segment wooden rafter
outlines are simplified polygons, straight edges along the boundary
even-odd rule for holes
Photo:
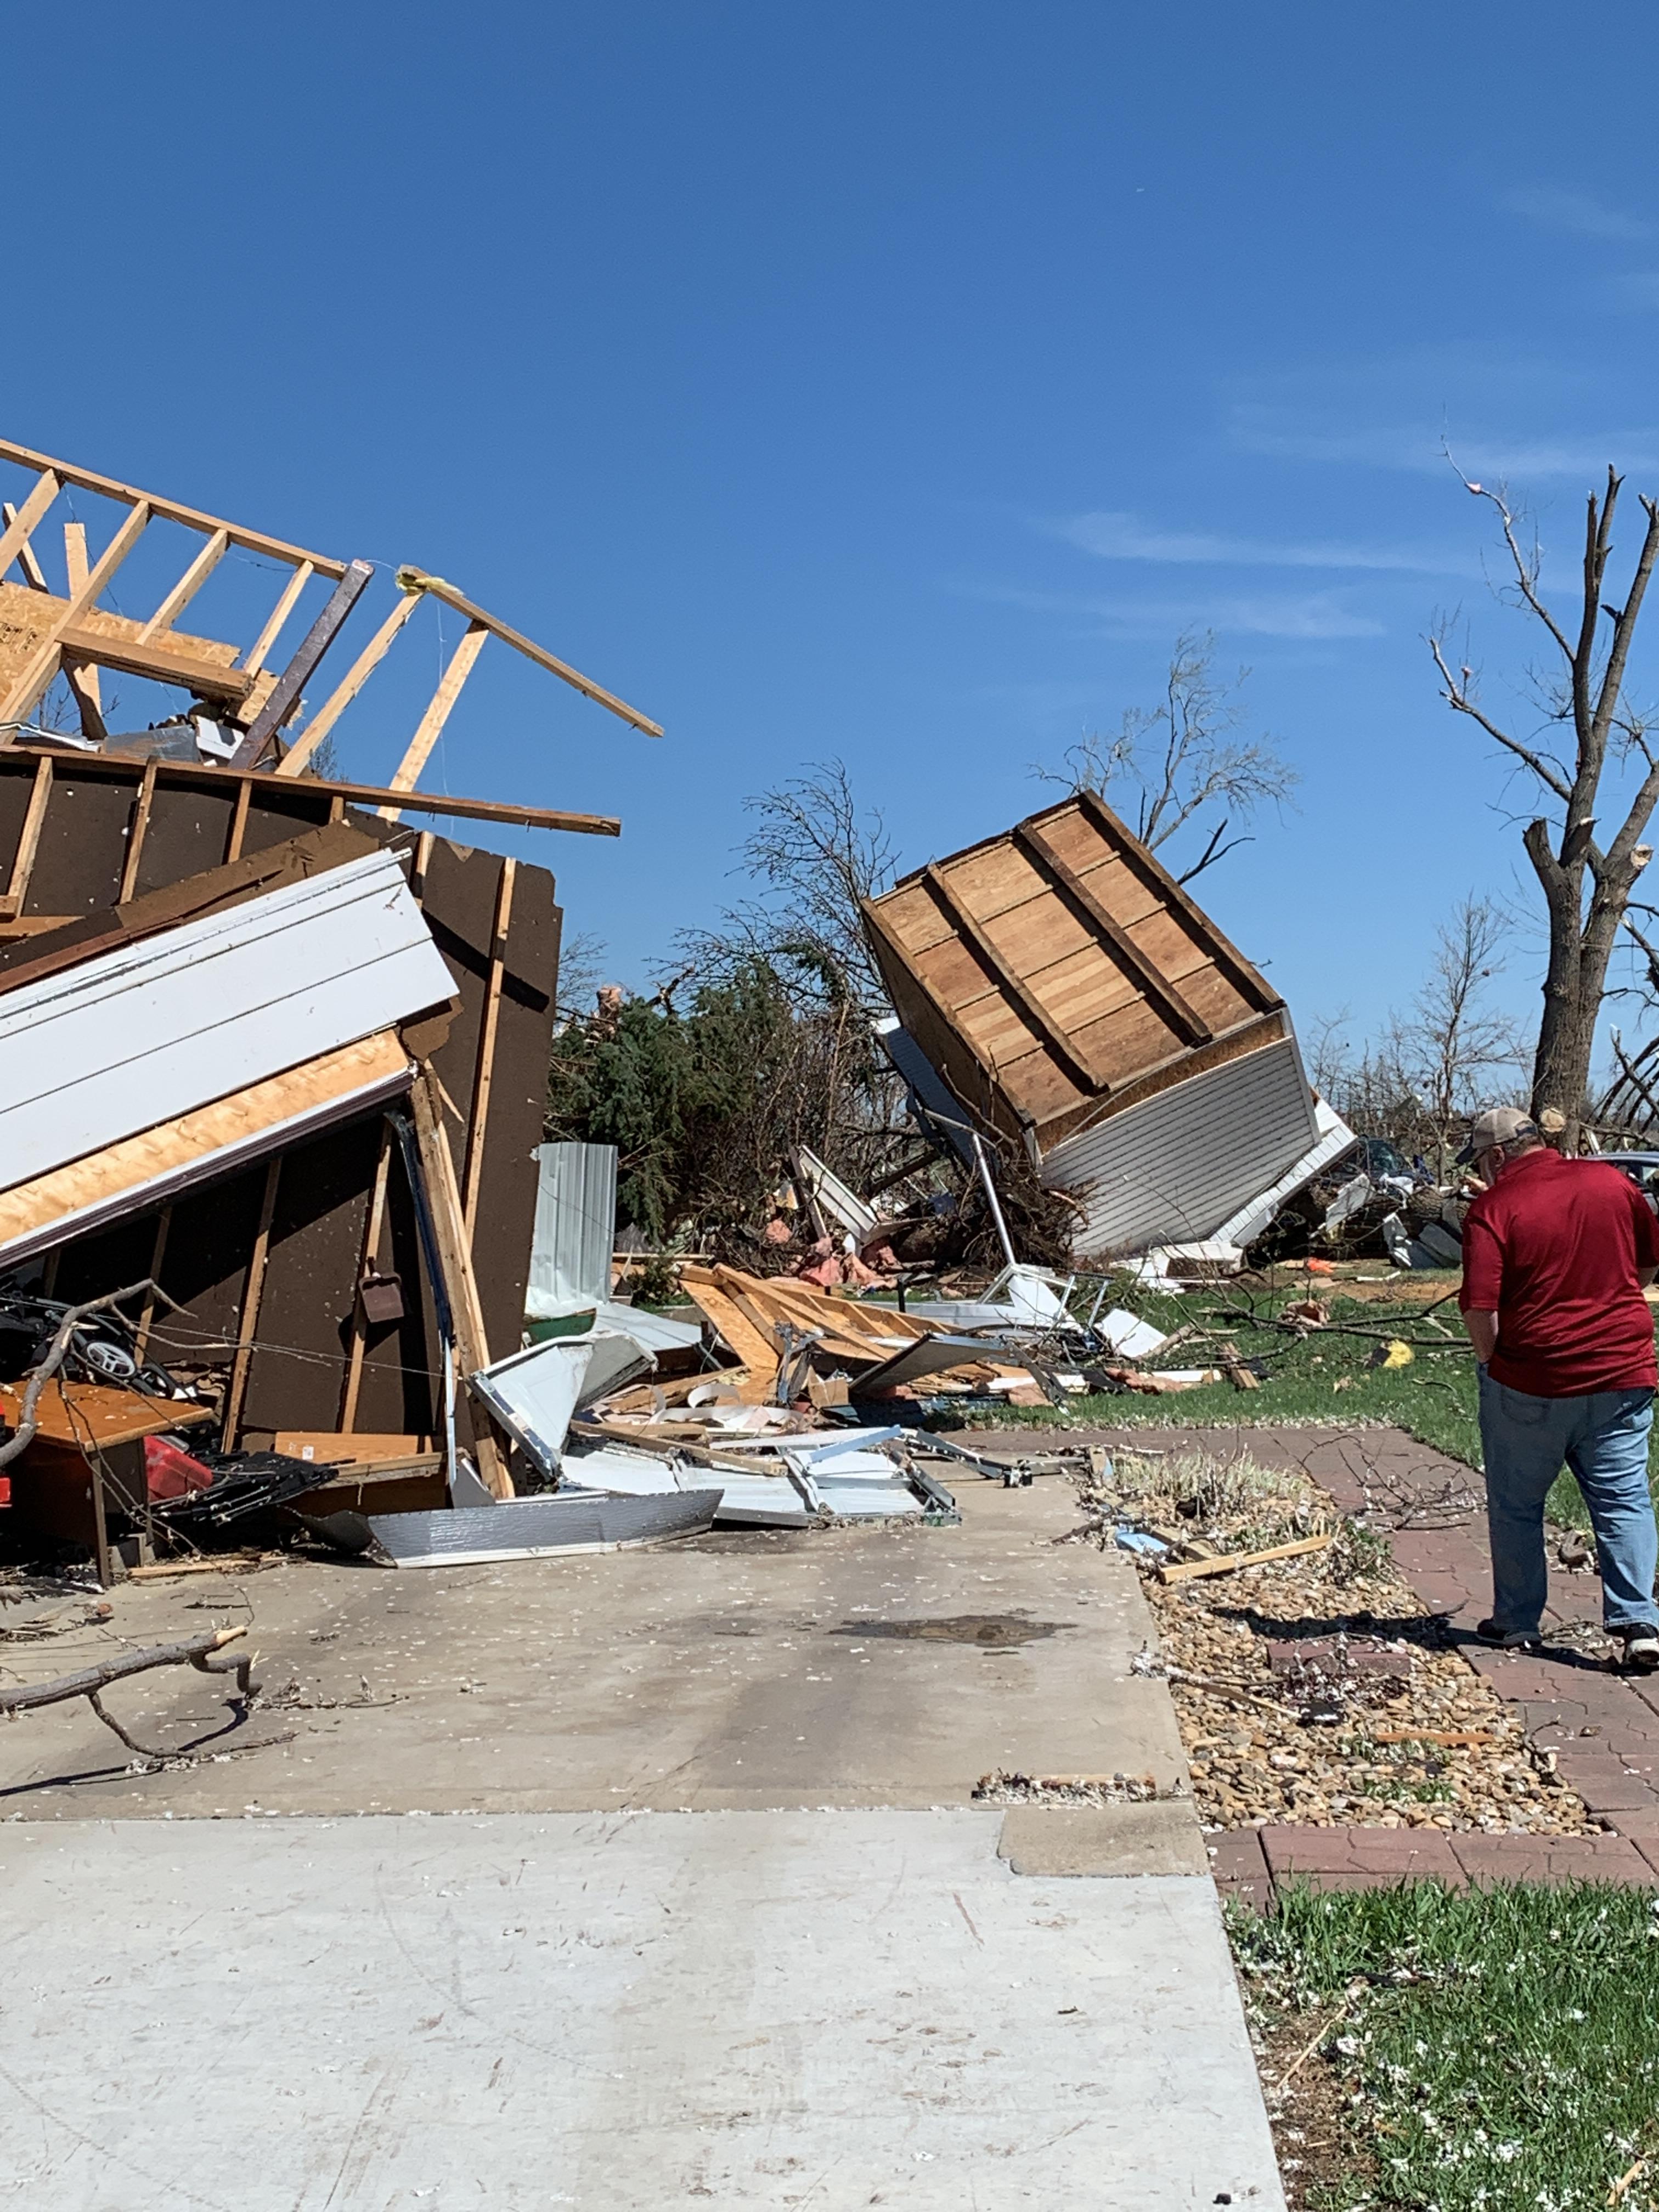
[[[69,485],[100,495],[128,506],[143,505],[158,519],[174,521],[209,536],[225,530],[231,544],[292,566],[307,562],[316,572],[336,579],[344,574],[346,563],[306,550],[164,497],[143,492],[117,480],[40,453],[9,441],[0,441],[0,459],[34,469],[53,478],[53,497],[59,485]],[[1,542],[0,576],[16,552]]]
[[[228,526],[222,526],[213,533],[140,632],[140,642],[147,643],[168,631],[228,551],[231,538]]]
[[[1022,977],[1011,966],[936,866],[929,865],[924,872],[925,880],[948,921],[969,945],[1030,1028],[1044,1039],[1061,1060],[1082,1089],[1093,1095],[1103,1095],[1109,1088]]]
[[[60,487],[58,477],[49,469],[44,471],[20,509],[8,515],[4,531],[0,532],[0,579],[3,577],[14,561],[20,559],[27,547],[33,533],[57,496]]]
[[[287,776],[299,776],[324,738],[382,659],[418,603],[416,596],[403,596],[338,686],[302,731],[291,749],[277,766],[275,773]]]
[[[77,592],[72,590],[64,608],[4,700],[0,702],[0,725],[18,723],[33,709],[57,673],[64,653],[64,634],[73,632],[80,619],[95,603],[112,576],[133,548],[151,518],[151,509],[142,501],[135,505]],[[6,732],[0,728],[0,743]]]
[[[1177,990],[1146,957],[1056,849],[1040,826],[1023,822],[1012,832],[1016,842],[1036,866],[1109,944],[1133,980],[1190,1045],[1209,1043],[1212,1032]]]
[[[392,788],[401,791],[414,789],[421,771],[436,744],[450,713],[490,633],[485,625],[473,621],[458,643],[402,760],[391,779]],[[380,812],[387,820],[398,820],[399,809],[383,806]]]
[[[315,572],[312,562],[301,562],[288,580],[257,641],[244,660],[244,670],[251,678],[262,671],[266,658],[303,591]]]
[[[38,592],[51,595],[51,586],[30,543],[25,542],[19,547],[16,557],[28,586]],[[0,502],[0,522],[9,528],[17,521],[18,510],[10,501]]]
[[[507,625],[465,597],[445,579],[406,566],[397,572],[401,587],[423,591],[482,627],[537,665],[555,674],[593,702],[600,704],[647,736],[662,737],[663,728],[511,626]]]

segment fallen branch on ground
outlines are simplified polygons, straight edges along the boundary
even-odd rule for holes
[[[99,1692],[118,1680],[161,1666],[188,1664],[203,1672],[216,1674],[235,1674],[238,1694],[246,1705],[258,1693],[258,1686],[251,1677],[252,1656],[245,1654],[224,1660],[213,1657],[226,1646],[246,1635],[246,1625],[204,1632],[179,1643],[126,1654],[45,1683],[0,1691],[0,1714],[13,1716],[21,1711],[84,1696],[99,1718],[130,1748],[145,1758],[167,1759],[173,1754],[139,1745],[101,1705]]]

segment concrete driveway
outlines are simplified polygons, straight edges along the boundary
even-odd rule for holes
[[[9,1673],[41,1679],[116,1644],[154,1643],[212,1621],[251,1617],[270,1702],[237,1727],[217,1684],[180,1670],[112,1690],[110,1705],[141,1739],[198,1747],[192,1765],[138,1772],[84,1706],[50,1708],[0,1733],[0,1916],[9,1967],[0,2008],[0,2182],[58,2212],[339,2212],[689,2203],[922,2208],[1283,2206],[1214,1894],[1185,1801],[1076,1814],[975,1803],[988,1771],[1146,1775],[1178,1793],[1184,1772],[1166,1692],[1129,1666],[1152,1630],[1127,1561],[1070,1543],[1072,1492],[1052,1480],[1023,1492],[962,1484],[963,1527],[721,1538],[643,1554],[415,1573],[323,1566],[120,1589],[108,1626],[7,1650]]]

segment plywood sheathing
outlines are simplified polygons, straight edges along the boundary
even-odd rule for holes
[[[1024,1138],[1039,1157],[1071,1133],[1239,1050],[1256,1049],[1285,1033],[1281,1000],[1118,817],[1092,793],[1064,800],[1003,834],[911,874],[865,908],[872,947],[901,1020],[966,1105],[1008,1137]]]

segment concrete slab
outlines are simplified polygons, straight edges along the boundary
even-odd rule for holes
[[[1163,1793],[1186,1787],[1186,1767],[1165,1685],[1133,1674],[1130,1660],[1154,1635],[1133,1567],[1123,1555],[1057,1541],[1077,1524],[1074,1492],[1057,1480],[1017,1491],[971,1477],[957,1484],[962,1527],[741,1532],[642,1552],[404,1573],[354,1564],[300,1564],[256,1575],[118,1586],[109,1626],[5,1650],[13,1679],[43,1680],[125,1647],[164,1642],[210,1624],[246,1621],[268,1697],[245,1727],[231,1728],[224,1682],[180,1670],[146,1675],[109,1693],[111,1708],[141,1741],[199,1751],[195,1767],[144,1774],[82,1705],[49,1708],[0,1732],[0,1814],[15,1818],[177,1814],[239,1817],[246,1804],[295,1814],[963,1805],[987,1771],[1152,1773]]]
[[[1189,1800],[1101,1806],[1014,1805],[1006,1810],[999,1841],[999,1855],[1022,1876],[1081,1877],[1209,1875],[1211,1868],[1204,1838]]]
[[[15,1824],[0,1830],[0,1917],[9,1963],[0,2057],[7,2087],[5,2176],[19,2198],[63,2212],[632,2212],[690,2201],[838,2212],[878,2203],[927,2212],[1086,2203],[1104,2212],[1174,2212],[1222,2202],[1283,2212],[1280,2189],[1211,1882],[1195,1876],[1022,1880],[996,1858],[997,1811],[525,1816]]]

